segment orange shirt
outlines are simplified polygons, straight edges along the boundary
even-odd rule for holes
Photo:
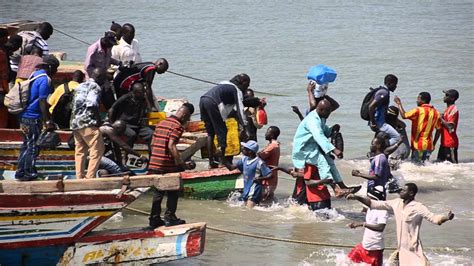
[[[280,152],[279,142],[277,141],[273,141],[267,145],[258,155],[266,164],[266,165],[273,166],[278,166],[279,164]],[[276,189],[278,182],[278,171],[274,170],[272,172],[272,177],[269,179],[262,180],[262,185],[265,186],[270,186]]]
[[[412,121],[411,138],[411,148],[415,150],[422,151],[432,151],[433,149],[432,133],[434,128],[440,129],[441,125],[440,114],[432,105],[428,104],[424,104],[405,113],[406,119],[410,119]]]

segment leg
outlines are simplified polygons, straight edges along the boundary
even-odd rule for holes
[[[159,191],[154,188],[153,189],[154,193],[153,198],[151,211],[149,219],[149,223],[150,227],[155,228],[164,225],[164,223],[161,219],[160,214],[161,216],[161,204],[165,192],[163,191]]]
[[[458,148],[450,148],[450,155],[452,160],[450,161],[453,163],[457,164],[458,162]]]
[[[21,147],[20,155],[18,161],[18,168],[15,174],[15,178],[20,179],[26,179],[31,180],[37,178],[37,174],[35,166],[36,158],[39,153],[36,143],[38,139],[41,132],[41,121],[34,119],[21,119],[21,126],[23,137],[23,143]]]
[[[110,159],[106,157],[102,156],[99,163],[99,171],[104,170],[108,173],[106,174],[114,174],[121,173],[122,171],[121,167],[115,162]],[[105,174],[104,172],[102,175]]]
[[[147,126],[143,126],[138,129],[138,134],[139,138],[140,138],[145,141],[148,147],[148,150],[151,152],[150,146],[151,148],[151,142],[154,131],[149,127]]]
[[[201,120],[204,121],[207,134],[207,148],[209,160],[209,164],[210,168],[215,168],[218,166],[217,165],[214,161],[214,146],[213,141],[215,136],[214,127],[212,126],[212,122],[210,117],[208,113],[208,105],[207,100],[204,96],[200,101],[199,105],[201,114]]]
[[[437,162],[438,161],[442,162],[448,159],[447,148],[444,147],[440,145],[438,152],[437,158]]]
[[[179,195],[179,191],[167,191],[167,208],[164,215],[165,220],[167,218],[176,218],[175,212],[176,213]]]
[[[127,138],[127,143],[133,150],[133,146],[137,138],[137,134],[136,132],[138,128],[134,126],[128,125],[127,123],[126,129],[124,133],[124,134]]]
[[[255,203],[250,199],[249,198],[246,202],[246,207],[250,209],[252,209],[255,205]]]
[[[400,139],[400,134],[390,125],[386,123],[385,123],[378,129],[388,135],[389,141],[389,145],[393,145],[399,141]]]
[[[73,133],[75,144],[75,161],[76,177],[77,179],[81,179],[85,177],[84,175],[84,171],[86,166],[86,161],[89,147],[88,147],[86,142],[83,140],[82,136],[84,133],[84,129],[80,129],[78,130],[74,130]]]
[[[84,138],[89,148],[89,163],[86,175],[86,178],[91,179],[89,178],[94,178],[99,167],[101,157],[102,157],[105,149],[102,135],[97,127],[89,127],[85,129]]]

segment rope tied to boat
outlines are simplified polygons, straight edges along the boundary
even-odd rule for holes
[[[274,241],[279,242],[299,244],[306,245],[319,246],[339,248],[345,248],[350,249],[354,248],[356,244],[351,245],[347,244],[340,244],[324,242],[309,241],[303,240],[273,237],[243,232],[225,229],[207,225],[206,228],[213,231],[230,234],[253,238]],[[431,247],[424,247],[425,250],[435,251],[450,252],[460,253],[468,251],[464,248],[453,248]],[[149,216],[150,214],[149,212],[138,209],[131,207],[125,207],[127,210]],[[397,247],[385,247],[385,250],[397,250]]]

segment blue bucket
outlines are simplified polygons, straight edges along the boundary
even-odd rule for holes
[[[321,64],[316,66],[311,67],[307,75],[307,79],[310,80],[316,81],[318,84],[322,84],[334,82],[337,76],[337,75],[336,71],[331,68],[330,68],[325,65]]]

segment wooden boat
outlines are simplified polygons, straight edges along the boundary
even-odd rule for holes
[[[139,176],[127,178],[110,178],[87,180],[34,181],[30,182],[0,181],[0,265],[73,265],[97,263],[122,263],[126,262],[155,263],[200,255],[204,249],[206,227],[204,223],[190,224],[149,230],[144,228],[132,228],[97,231],[91,231],[139,197],[152,185],[161,190],[175,190],[181,188],[181,180],[178,174]],[[86,190],[92,187],[96,190]]]

